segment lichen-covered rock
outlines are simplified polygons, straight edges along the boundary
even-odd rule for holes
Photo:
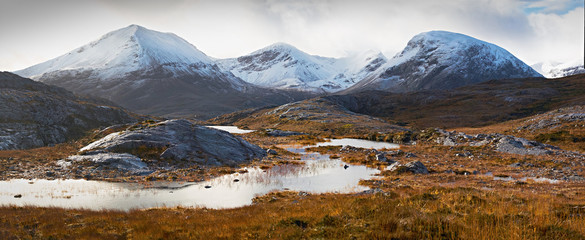
[[[24,149],[45,146],[52,144],[62,143],[68,140],[83,136],[90,129],[116,124],[136,121],[136,119],[120,108],[107,106],[105,101],[78,97],[61,88],[47,85],[6,72],[0,72],[0,150],[15,149]]]
[[[205,165],[213,165],[217,166],[222,165],[235,166],[241,163],[255,159],[264,157],[266,153],[263,149],[227,132],[194,124],[186,120],[170,120],[157,123],[134,126],[125,131],[117,132],[111,134],[82,148],[81,152],[100,150],[113,153],[160,152],[159,159],[168,159],[180,161],[185,161]]]
[[[402,163],[396,162],[389,166],[389,171],[397,173],[404,173],[425,174],[429,174],[428,170],[424,164],[419,161],[414,161],[404,164],[400,164]]]

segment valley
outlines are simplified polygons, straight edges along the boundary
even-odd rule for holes
[[[0,208],[10,223],[3,234],[32,236],[122,238],[153,236],[200,238],[204,236],[239,238],[248,236],[285,238],[310,237],[340,237],[349,234],[362,238],[391,235],[406,238],[435,238],[441,236],[492,237],[493,232],[478,233],[474,228],[492,228],[503,234],[517,234],[524,237],[548,236],[576,238],[584,234],[581,229],[585,168],[585,156],[581,139],[584,121],[580,101],[583,95],[578,91],[571,94],[552,95],[552,111],[544,112],[547,108],[536,108],[536,114],[507,114],[512,120],[491,122],[445,123],[452,127],[445,130],[418,124],[427,122],[409,121],[405,115],[400,126],[379,118],[350,111],[334,96],[307,100],[278,107],[242,111],[214,118],[197,124],[233,125],[254,131],[243,131],[237,135],[266,152],[267,156],[230,166],[198,164],[162,158],[157,150],[126,151],[141,157],[153,171],[148,173],[134,172],[112,166],[104,169],[86,160],[66,167],[57,163],[78,153],[79,149],[116,131],[139,131],[156,127],[157,121],[148,121],[97,131],[75,142],[28,150],[0,150],[3,185],[11,182],[51,189],[69,184],[61,179],[80,179],[88,182],[59,194],[33,198],[50,204],[42,208],[21,206],[18,202],[27,203],[27,191],[14,189],[1,195],[16,205]],[[87,194],[73,189],[93,189],[86,184],[107,184],[102,181],[130,184],[122,190],[113,190],[122,194],[116,204],[114,209],[97,211],[77,210]],[[346,137],[358,138],[399,144],[399,148],[373,149],[366,147],[314,145],[331,138],[340,139]],[[125,195],[144,196],[154,195],[150,199],[153,209],[118,209]],[[553,80],[527,80],[531,90],[550,89],[549,82],[536,84],[532,81],[564,81],[568,89],[583,82],[583,75]],[[370,169],[353,179],[351,190],[317,190],[308,186],[338,186],[351,178],[349,174],[360,169]],[[509,111],[514,113],[537,104],[532,101],[518,101]],[[59,231],[42,219],[63,219],[66,225]],[[215,207],[218,202],[229,204],[232,194],[244,204]],[[328,156],[318,168],[311,167],[315,156]],[[228,222],[224,231],[216,231],[209,223]],[[146,231],[143,227],[165,218],[166,223]],[[470,89],[497,89],[493,81]],[[244,222],[224,219],[244,215],[254,220]],[[309,146],[305,150],[309,155],[290,148],[291,144]],[[37,226],[27,233],[19,232],[31,223]],[[338,178],[333,175],[320,175],[322,171],[339,173]],[[31,211],[40,212],[41,219],[32,218]],[[138,198],[130,202],[150,206]],[[192,202],[175,205],[181,198]],[[65,208],[47,208],[51,204]],[[210,199],[193,198],[192,194]],[[54,179],[46,182],[33,179]],[[172,217],[178,215],[185,219],[179,220]],[[553,91],[568,91],[558,88]]]
[[[56,58],[12,73],[0,71],[0,239],[433,239],[585,239],[585,81],[585,75],[576,69],[556,78],[547,78],[499,46],[462,34],[433,30],[415,35],[401,52],[390,58],[374,50],[342,58],[328,58],[306,53],[287,43],[277,43],[237,58],[213,59],[176,34],[155,31],[134,24],[106,34],[92,42]]]

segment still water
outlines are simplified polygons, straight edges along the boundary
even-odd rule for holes
[[[236,173],[219,177],[208,181],[195,183],[160,182],[143,184],[135,183],[117,183],[98,181],[74,180],[33,180],[17,179],[6,181],[0,181],[0,205],[32,206],[93,209],[94,210],[108,209],[121,210],[182,206],[186,207],[233,208],[251,204],[254,197],[263,195],[272,191],[289,190],[316,193],[334,192],[339,193],[347,193],[363,191],[369,189],[358,184],[361,179],[372,179],[380,170],[365,167],[351,165],[344,169],[345,163],[338,159],[331,159],[326,155],[305,151],[305,147],[297,146],[285,146],[288,150],[302,154],[301,161],[305,163],[300,165],[291,164],[278,166],[265,170],[257,168],[247,168],[247,173]],[[345,139],[338,139],[343,140],[340,145],[351,145],[358,147],[378,148],[382,145],[386,148],[396,148],[376,142],[361,140],[357,141]],[[341,143],[333,139],[332,143]],[[361,144],[353,145],[356,141]]]
[[[256,130],[249,130],[241,129],[236,126],[218,126],[210,125],[205,127],[217,129],[221,130],[226,131],[233,134],[243,134],[253,132]]]

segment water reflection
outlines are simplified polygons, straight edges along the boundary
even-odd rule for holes
[[[359,139],[347,138],[343,138],[341,139],[328,139],[331,141],[318,143],[317,142],[316,146],[351,146],[360,148],[364,148],[371,149],[369,148],[378,149],[394,149],[399,148],[399,145],[385,142],[379,142]]]
[[[369,188],[358,185],[359,179],[368,179],[380,171],[362,166],[354,166],[344,169],[345,163],[338,159],[330,159],[328,155],[324,155],[317,153],[308,153],[302,148],[287,147],[302,154],[302,161],[306,164],[294,164],[275,166],[270,169],[248,168],[246,173],[236,173],[219,177],[208,181],[197,183],[158,182],[147,185],[134,183],[116,183],[80,180],[35,180],[31,181],[22,179],[6,181],[0,181],[0,204],[23,206],[27,205],[48,207],[53,206],[67,208],[81,208],[97,210],[106,209],[126,210],[143,208],[184,206],[188,207],[231,208],[251,204],[254,197],[265,194],[271,191],[288,189],[295,191],[305,191],[315,193],[333,192],[346,193],[366,190]],[[19,198],[14,198],[19,194],[23,196]]]

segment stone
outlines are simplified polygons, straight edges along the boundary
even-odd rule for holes
[[[272,149],[267,149],[267,154],[272,155],[278,155],[278,152],[276,150]]]
[[[180,161],[186,161],[203,165],[224,166],[236,166],[244,162],[262,158],[266,155],[266,151],[261,148],[227,132],[195,124],[183,119],[175,119],[136,127],[123,131],[110,134],[82,148],[80,151],[84,152],[91,151],[100,151],[122,153],[129,153],[137,149],[156,149],[163,151],[160,155],[160,159],[170,159]]]
[[[507,153],[517,154],[524,155],[541,155],[553,153],[547,149],[546,145],[520,138],[509,136],[505,136],[498,141],[496,145],[496,151]]]
[[[383,162],[387,161],[387,159],[385,155],[385,153],[380,153],[376,154],[376,160],[379,161],[383,161]]]
[[[266,134],[270,136],[279,137],[288,136],[301,135],[305,135],[305,133],[290,131],[286,131],[275,129],[266,129]]]
[[[404,165],[397,162],[391,165],[389,168],[390,171],[400,173],[405,173],[407,172],[417,174],[427,174],[429,173],[427,168],[426,167],[422,162],[418,161],[415,161],[404,164]]]

